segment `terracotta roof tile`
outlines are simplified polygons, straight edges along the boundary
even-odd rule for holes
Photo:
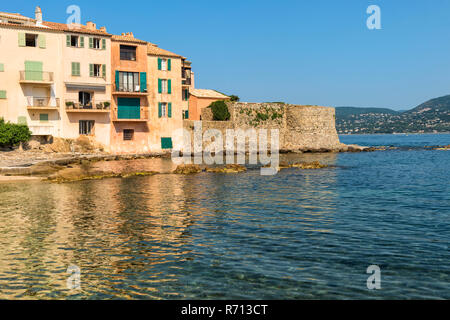
[[[208,89],[190,89],[189,92],[192,95],[196,97],[203,98],[210,98],[225,99],[229,99],[229,97],[214,90]]]
[[[148,43],[147,46],[147,53],[150,55],[163,56],[181,58],[185,58],[179,55],[163,49],[158,47],[157,45],[152,44]]]
[[[66,32],[70,32],[87,34],[91,34],[107,36],[112,36],[106,32],[97,29],[95,30],[90,29],[86,26],[84,25],[74,24],[70,25],[59,23],[44,21],[42,22],[43,26],[46,26],[52,29]]]
[[[113,41],[117,41],[130,42],[142,44],[147,44],[147,42],[143,40],[140,40],[133,37],[135,36],[124,34],[126,35],[113,35],[112,38]]]

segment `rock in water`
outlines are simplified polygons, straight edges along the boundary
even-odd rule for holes
[[[178,165],[176,169],[172,172],[175,174],[193,174],[202,172],[202,170],[200,166],[199,165],[191,164],[181,164],[183,165]]]

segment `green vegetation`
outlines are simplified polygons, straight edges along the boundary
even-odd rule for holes
[[[0,119],[0,147],[12,147],[17,145],[23,142],[28,142],[31,137],[31,132],[27,125],[11,124],[13,123],[6,122],[2,119]]]
[[[227,121],[229,120],[231,116],[229,112],[228,108],[225,102],[220,100],[212,103],[208,108],[212,109],[213,116],[213,120],[218,121]]]
[[[239,102],[240,100],[240,98],[236,95],[230,95],[229,98],[230,96],[230,101],[233,102]]]

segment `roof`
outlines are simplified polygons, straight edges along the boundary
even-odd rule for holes
[[[163,56],[181,58],[185,58],[179,55],[163,49],[154,44],[148,43],[147,46],[147,53],[150,55]]]
[[[225,99],[229,99],[229,96],[227,96],[214,90],[208,89],[190,89],[189,91],[190,95],[192,95],[199,98],[206,98]]]
[[[43,20],[42,25],[50,28],[56,30],[67,32],[82,33],[87,34],[91,34],[107,36],[112,36],[106,32],[102,31],[98,29],[93,30],[84,25],[78,24],[71,24],[69,25],[60,23],[44,21]]]
[[[141,40],[134,38],[134,36],[129,34],[124,34],[120,35],[113,35],[112,38],[113,41],[129,42],[141,44],[147,44],[147,41]]]
[[[14,13],[0,12],[0,16],[3,16],[15,19],[22,20],[30,21],[34,20],[34,19],[24,16],[18,13]]]

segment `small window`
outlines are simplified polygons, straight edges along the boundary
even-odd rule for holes
[[[121,60],[125,60],[136,61],[136,47],[123,45],[120,45],[120,58]]]
[[[94,75],[92,76],[97,77],[101,77],[101,71],[102,65],[96,64],[93,65]]]
[[[71,35],[70,38],[70,43],[71,47],[78,47],[79,39],[79,37],[77,36]]]
[[[167,59],[161,59],[161,70],[163,71],[167,71]]]
[[[168,103],[161,103],[161,117],[163,118],[167,117],[167,111]]]
[[[40,121],[43,122],[48,122],[49,120],[49,115],[47,114],[41,113],[39,116]]]
[[[25,37],[25,45],[28,47],[36,47],[37,45],[37,35],[35,34],[26,34]]]
[[[99,38],[93,38],[93,48],[96,49],[100,49],[101,47],[101,39]]]
[[[133,140],[134,134],[134,130],[132,129],[124,129],[123,132],[123,139],[124,141],[128,141]]]
[[[79,120],[79,134],[82,135],[92,135],[95,122],[94,120]]]
[[[167,93],[168,91],[168,83],[167,79],[162,79],[161,82],[161,92],[163,93]]]

